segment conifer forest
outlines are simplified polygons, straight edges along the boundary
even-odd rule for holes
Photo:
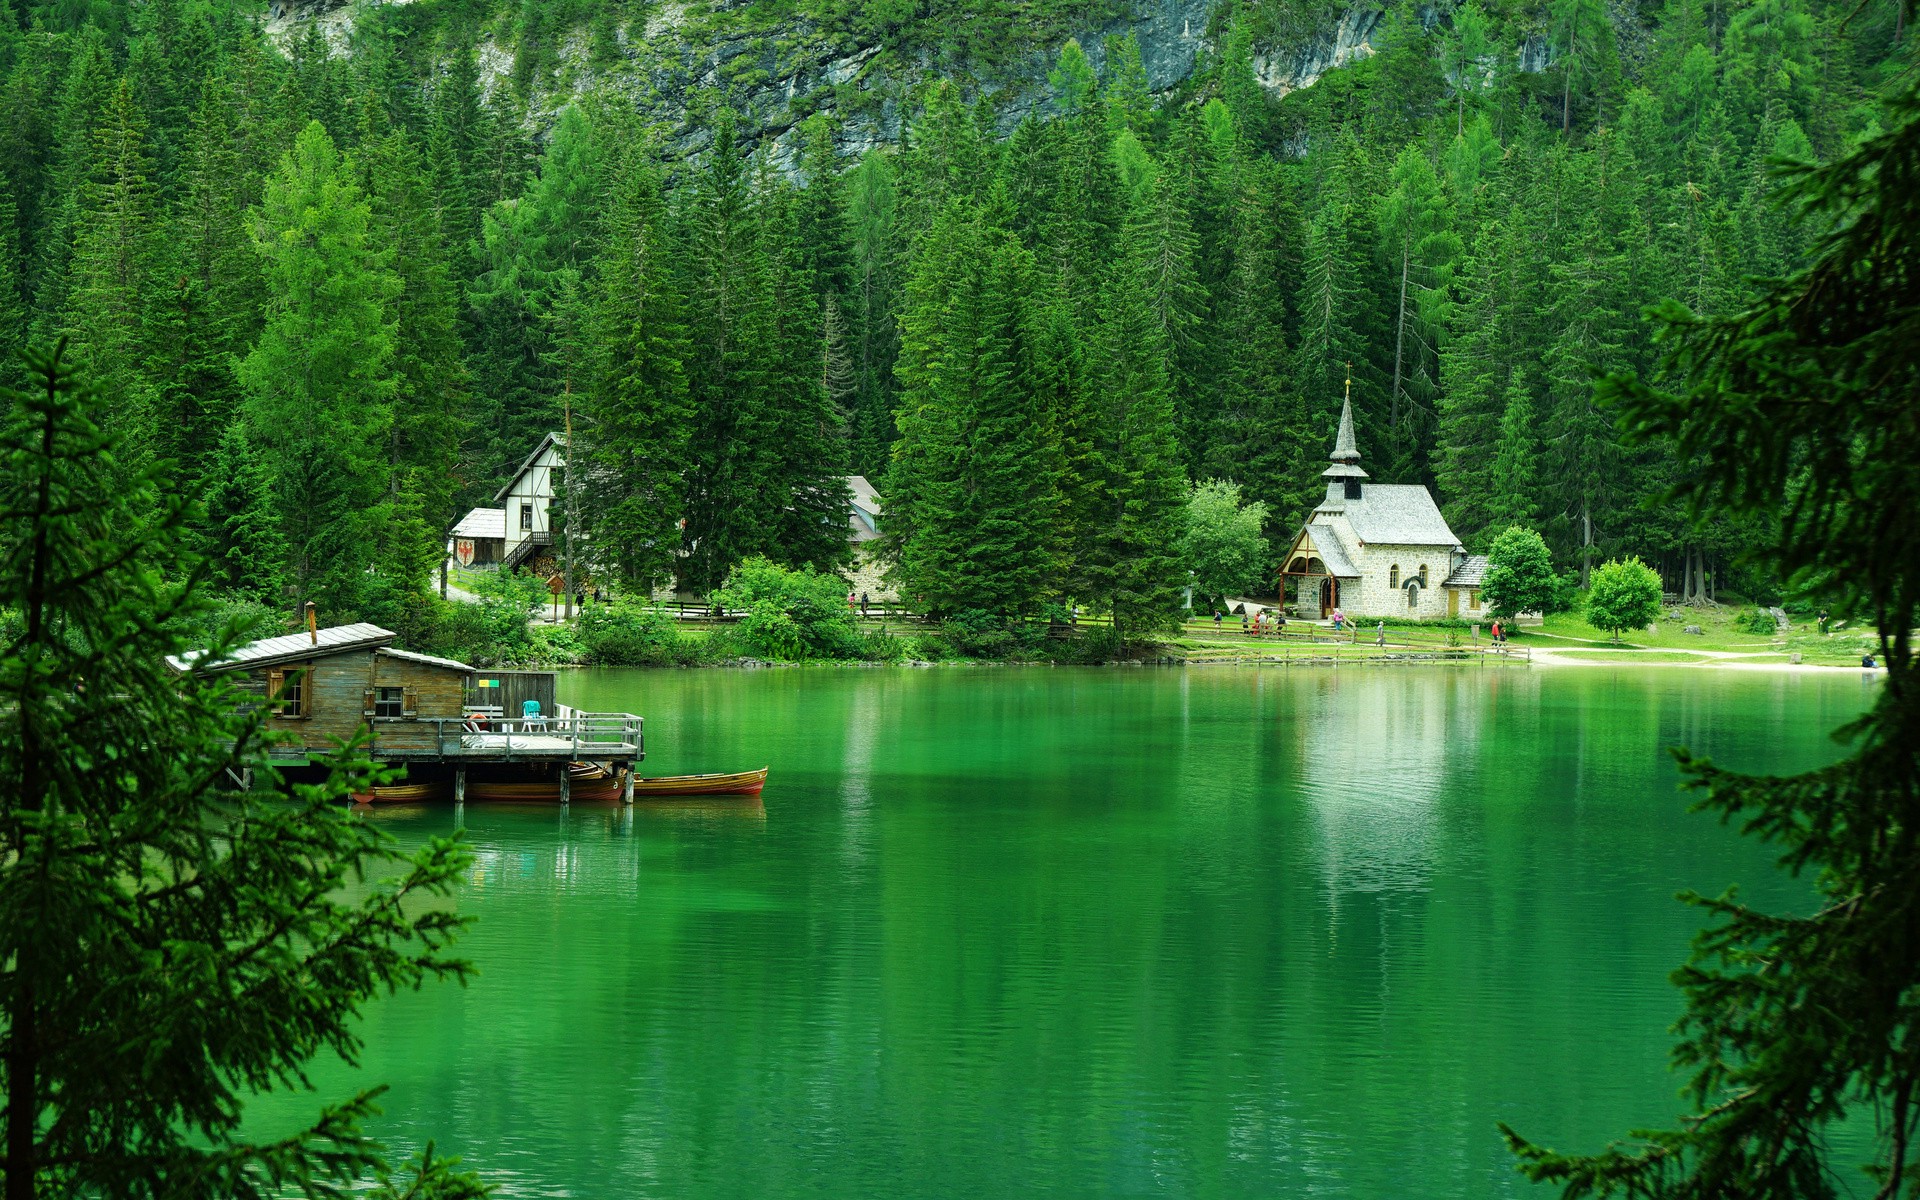
[[[1071,599],[1149,626],[1179,602],[1181,518],[1192,483],[1227,480],[1264,506],[1275,559],[1313,501],[1348,389],[1365,468],[1376,482],[1427,483],[1472,551],[1513,523],[1540,530],[1564,575],[1637,553],[1690,595],[1716,580],[1758,596],[1779,585],[1734,557],[1772,536],[1764,518],[1699,525],[1657,499],[1694,468],[1666,443],[1629,446],[1593,393],[1597,372],[1656,374],[1660,354],[1642,308],[1669,297],[1704,315],[1729,311],[1796,266],[1819,232],[1777,201],[1787,164],[1829,161],[1879,130],[1882,96],[1912,69],[1911,41],[1891,0],[1475,0],[1348,11],[1299,0],[1226,0],[1207,11],[1191,71],[1155,80],[1126,11],[1109,3],[795,0],[706,9],[615,0],[448,0],[289,11],[232,0],[14,0],[0,34],[0,383],[21,384],[17,349],[59,340],[104,388],[123,444],[205,499],[194,532],[224,594],[290,614],[300,601],[407,629],[428,621],[448,527],[495,492],[548,431],[571,437],[566,531],[609,587],[713,592],[748,557],[829,568],[846,559],[844,475],[867,475],[886,501],[885,545],[906,593],[932,610],[1026,616]],[[766,113],[763,66],[806,39],[854,55],[865,73]],[[666,19],[745,54],[669,78],[643,68],[644,47]],[[1314,57],[1332,60],[1302,87],[1274,81]]]

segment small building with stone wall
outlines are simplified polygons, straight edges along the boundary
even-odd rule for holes
[[[885,578],[885,565],[878,555],[880,533],[878,528],[882,507],[876,491],[864,476],[846,476],[850,496],[849,521],[849,536],[853,557],[851,565],[842,572],[855,596],[865,594],[873,604],[892,604],[898,601],[897,593]]]
[[[1321,474],[1328,480],[1326,494],[1291,543],[1283,561],[1280,590],[1301,617],[1324,620],[1336,609],[1353,618],[1398,617],[1420,619],[1480,616],[1479,581],[1485,565],[1481,558],[1477,572],[1425,486],[1374,484],[1360,466],[1349,401],[1344,405],[1330,467]]]

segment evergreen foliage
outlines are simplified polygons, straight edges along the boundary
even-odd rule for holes
[[[1871,97],[1911,55],[1889,21],[1828,0],[1765,0],[1734,12],[1676,0],[1656,11],[1561,0],[1537,8],[1385,6],[1364,55],[1281,97],[1254,64],[1289,61],[1331,18],[1318,10],[1247,4],[1220,15],[1198,73],[1177,88],[1159,87],[1162,64],[1133,33],[1084,45],[1064,33],[1105,6],[1069,0],[1010,10],[859,2],[688,9],[685,36],[784,37],[797,15],[876,56],[831,95],[790,96],[792,134],[770,136],[760,57],[732,59],[674,135],[634,111],[635,43],[608,6],[529,3],[501,22],[446,3],[360,11],[344,51],[308,22],[279,42],[217,2],[91,0],[57,9],[38,4],[0,49],[0,173],[13,205],[0,236],[0,373],[8,346],[63,332],[109,386],[130,460],[173,459],[183,485],[219,493],[197,536],[227,556],[235,513],[259,512],[239,561],[279,561],[250,595],[320,594],[342,619],[410,604],[462,511],[488,502],[539,439],[573,425],[582,464],[556,545],[596,580],[712,591],[746,555],[829,570],[846,559],[843,477],[929,463],[901,434],[971,446],[925,415],[923,264],[956,262],[955,237],[1001,264],[1017,386],[985,420],[1029,425],[978,466],[996,484],[945,511],[994,526],[978,552],[1005,583],[945,602],[1014,617],[1061,599],[1161,613],[1179,579],[1177,519],[1192,479],[1228,480],[1268,509],[1268,544],[1285,542],[1317,497],[1316,474],[1348,387],[1373,478],[1432,486],[1460,540],[1479,550],[1511,522],[1539,529],[1561,569],[1638,553],[1689,601],[1706,601],[1722,579],[1770,595],[1783,582],[1741,558],[1769,537],[1767,517],[1690,521],[1650,500],[1698,466],[1657,445],[1627,449],[1592,393],[1593,370],[1649,370],[1657,353],[1638,311],[1668,294],[1705,313],[1737,307],[1762,277],[1797,270],[1819,231],[1795,223],[1770,162],[1832,158],[1877,128]],[[351,188],[313,211],[360,227],[358,247],[293,239],[283,155],[312,175],[316,126]],[[291,345],[295,259],[313,284],[297,308],[362,350],[310,377],[328,355]],[[275,504],[260,510],[214,461],[245,446],[262,459]],[[845,158],[847,129],[897,103],[899,139]],[[511,78],[488,87],[483,50],[512,41]],[[1058,47],[1049,70],[1018,66],[1021,36]],[[977,72],[989,63],[1029,78],[1007,90]],[[928,86],[888,92],[909,61]],[[642,111],[676,101],[648,83]],[[979,228],[945,218],[957,201]]]
[[[243,1135],[244,1102],[253,1091],[302,1082],[308,1062],[326,1052],[354,1061],[361,1043],[357,1015],[368,998],[438,978],[464,979],[471,969],[448,950],[464,920],[440,903],[469,861],[457,841],[435,838],[410,856],[339,802],[348,789],[367,784],[367,764],[348,750],[325,783],[293,789],[221,790],[224,780],[261,759],[264,714],[221,680],[177,676],[164,656],[217,657],[247,634],[229,623],[208,643],[185,633],[211,614],[194,578],[189,498],[167,483],[165,467],[124,460],[121,440],[101,428],[120,408],[83,383],[58,353],[30,358],[30,390],[0,394],[0,607],[10,615],[0,653],[0,805],[0,1086],[4,1086],[5,1194],[228,1197],[345,1195],[355,1180],[382,1180],[374,1195],[477,1199],[486,1190],[428,1155],[396,1176],[358,1125],[375,1110],[378,1087],[325,1107],[308,1127],[272,1142]],[[391,872],[380,888],[355,886]]]
[[[1838,733],[1852,752],[1829,767],[1785,778],[1745,776],[1683,751],[1678,756],[1698,807],[1780,848],[1780,867],[1810,880],[1819,898],[1794,915],[1757,910],[1735,894],[1685,897],[1712,918],[1675,980],[1687,997],[1672,1061],[1688,1074],[1688,1112],[1674,1128],[1643,1131],[1594,1155],[1556,1154],[1506,1130],[1527,1174],[1577,1196],[1802,1198],[1844,1195],[1913,1196],[1918,1067],[1914,1058],[1920,890],[1916,844],[1920,735],[1911,634],[1920,616],[1920,471],[1909,423],[1920,408],[1920,340],[1909,335],[1920,290],[1920,95],[1909,89],[1888,111],[1886,128],[1828,167],[1796,173],[1787,186],[1821,232],[1812,262],[1739,311],[1715,317],[1667,304],[1660,313],[1669,393],[1622,373],[1604,386],[1637,441],[1670,437],[1692,469],[1674,481],[1675,498],[1697,514],[1764,523],[1766,552],[1798,578],[1825,588],[1838,614],[1868,620],[1878,629],[1885,680],[1866,715]],[[1842,1124],[1873,1134],[1869,1163],[1847,1162],[1831,1134]]]

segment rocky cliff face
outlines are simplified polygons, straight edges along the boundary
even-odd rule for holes
[[[877,43],[860,45],[797,21],[776,31],[714,36],[705,34],[686,0],[664,0],[643,25],[621,34],[624,63],[608,72],[589,69],[583,38],[577,37],[562,49],[558,86],[542,97],[536,119],[543,123],[588,87],[628,94],[637,108],[659,121],[671,146],[682,155],[699,153],[711,136],[692,108],[700,95],[728,94],[743,116],[743,133],[750,141],[771,140],[776,164],[790,165],[798,151],[798,124],[817,111],[833,117],[841,153],[850,157],[897,139],[916,87],[944,74],[925,58],[915,61]],[[1104,68],[1106,38],[1131,31],[1138,42],[1151,90],[1164,93],[1193,75],[1208,44],[1207,23],[1214,0],[1136,0],[1132,17],[1076,29],[1020,55],[991,75],[974,77],[977,88],[1000,97],[1006,127],[1052,103],[1045,79],[1066,36],[1077,38],[1097,72]],[[1253,61],[1258,82],[1279,96],[1313,85],[1322,75],[1369,56],[1383,15],[1379,9],[1359,5],[1347,9],[1334,25],[1290,52],[1261,54]],[[303,35],[315,23],[338,48],[346,45],[355,9],[337,0],[275,0],[266,27],[279,40]],[[489,41],[479,49],[483,87],[501,87],[512,68],[511,50]],[[1545,43],[1533,38],[1521,49],[1521,70],[1545,69]]]

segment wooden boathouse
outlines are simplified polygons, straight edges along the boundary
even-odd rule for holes
[[[316,629],[309,614],[309,630],[251,642],[217,661],[171,658],[168,665],[186,675],[226,675],[247,701],[269,708],[266,729],[281,736],[267,750],[271,760],[289,765],[306,761],[367,730],[369,758],[384,764],[451,773],[454,798],[464,800],[469,771],[480,777],[543,775],[556,776],[562,801],[570,797],[570,763],[594,764],[622,779],[621,797],[632,802],[634,766],[644,758],[643,720],[637,714],[576,711],[555,702],[555,672],[479,671],[465,662],[393,648],[396,633],[368,623]],[[526,700],[538,701],[538,716],[522,715]]]

